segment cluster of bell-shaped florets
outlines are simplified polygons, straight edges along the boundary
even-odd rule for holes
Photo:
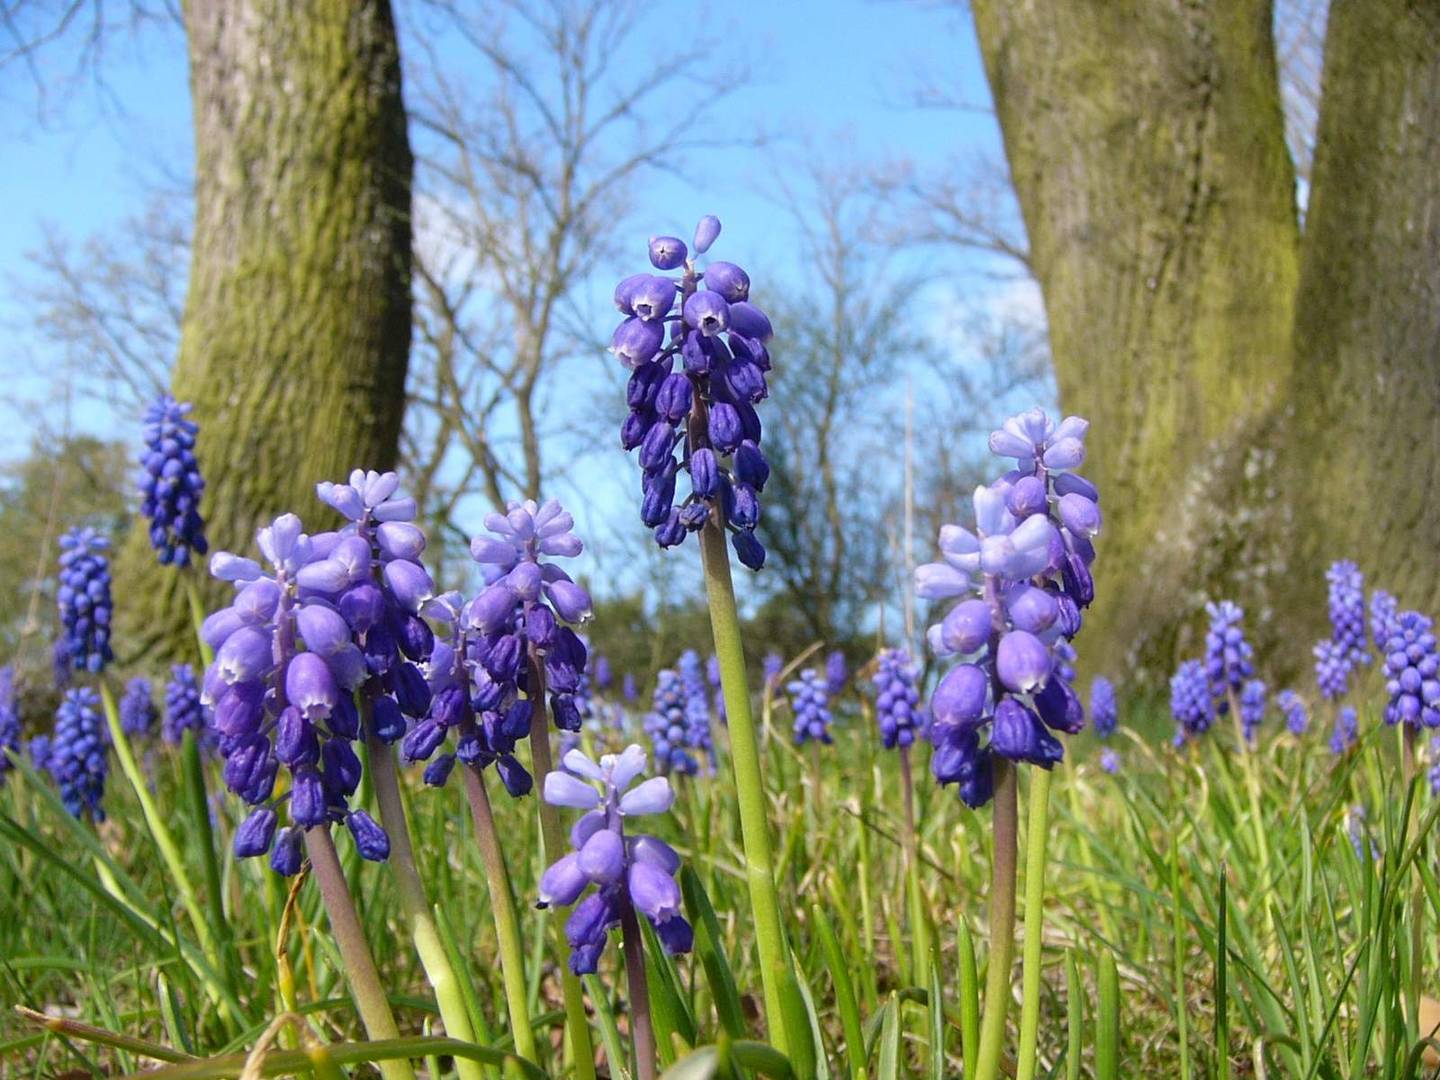
[[[945,525],[938,538],[943,561],[919,567],[915,577],[921,598],[958,601],[926,635],[935,656],[962,658],[942,679],[932,697],[932,770],[941,784],[958,783],[962,799],[973,808],[988,802],[993,792],[993,755],[1050,768],[1063,757],[1063,748],[1051,729],[1074,734],[1084,725],[1084,708],[1067,680],[1057,671],[1057,648],[1080,630],[1082,609],[1093,601],[1093,539],[1102,527],[1097,490],[1072,470],[1084,463],[1087,421],[1071,416],[1056,425],[1038,408],[1011,418],[989,437],[991,451],[1017,461],[1017,467],[974,493],[975,528]]]
[[[1205,666],[1198,660],[1187,660],[1182,662],[1170,681],[1170,708],[1177,727],[1174,743],[1178,746],[1207,732],[1215,720],[1215,711],[1210,684]]]
[[[710,721],[710,688],[699,652],[688,648],[681,655],[677,664],[685,700],[685,742],[709,774],[713,774],[716,765]]]
[[[1330,749],[1336,756],[1343,753],[1358,742],[1358,714],[1353,706],[1346,705],[1338,709],[1329,744]]]
[[[1090,700],[1090,715],[1094,732],[1100,739],[1106,739],[1115,731],[1118,721],[1118,705],[1114,686],[1108,678],[1097,676],[1092,682]]]
[[[571,829],[572,851],[547,868],[540,881],[537,907],[576,905],[566,924],[566,936],[571,948],[570,967],[575,974],[595,973],[611,929],[621,924],[629,909],[648,919],[663,947],[672,955],[691,951],[694,931],[681,912],[681,894],[674,878],[680,867],[680,857],[667,843],[649,834],[625,834],[626,818],[668,812],[675,796],[667,778],[659,775],[630,787],[646,770],[646,754],[640,746],[631,745],[618,755],[603,755],[597,763],[576,749],[563,756],[564,771],[553,771],[545,777],[543,797],[551,805],[585,811]],[[579,900],[592,884],[595,890]]]
[[[1357,565],[1351,560],[1340,560],[1331,565],[1326,574],[1327,586],[1328,613],[1332,628],[1332,639],[1348,662],[1353,665],[1366,665],[1372,661],[1366,645],[1364,578]]]
[[[404,732],[403,712],[422,716],[429,705],[429,687],[412,661],[429,652],[430,632],[417,613],[432,587],[406,573],[388,575],[383,589],[373,581],[371,544],[355,532],[306,535],[296,514],[285,514],[257,532],[257,542],[266,564],[222,551],[211,557],[211,574],[237,586],[233,603],[206,618],[201,635],[216,653],[203,678],[202,702],[212,708],[226,786],[254,809],[237,830],[233,849],[240,858],[270,853],[270,866],[283,875],[299,872],[304,830],[345,822],[363,858],[379,861],[388,857],[389,840],[369,814],[348,805],[361,780],[361,763],[352,743],[362,735],[354,694],[374,675],[390,692],[370,700],[374,730],[381,738],[396,739]],[[291,773],[287,796],[289,824],[279,830],[274,795],[280,765]],[[388,592],[425,630],[385,624]],[[372,485],[367,507],[383,520],[383,504],[396,487],[387,482]],[[397,539],[410,551],[414,542],[407,532]]]
[[[150,680],[143,676],[135,676],[128,681],[118,704],[118,714],[122,731],[129,736],[142,736],[149,733],[158,715],[153,702],[153,688]]]
[[[876,694],[876,715],[883,746],[888,749],[908,747],[915,741],[923,726],[918,685],[918,671],[908,652],[900,648],[886,648],[878,655],[872,681]]]
[[[88,812],[93,821],[103,821],[105,817],[102,805],[108,769],[108,737],[102,717],[100,696],[94,688],[83,686],[66,690],[57,710],[53,732],[36,754],[38,761],[55,779],[63,805],[78,819]]]
[[[1110,680],[1101,675],[1092,680],[1089,707],[1089,713],[1095,735],[1102,740],[1107,740],[1114,732],[1118,723],[1118,705],[1114,687]],[[1101,769],[1113,775],[1119,772],[1121,764],[1119,754],[1110,745],[1102,746],[1100,757]]]
[[[1322,697],[1327,700],[1334,700],[1344,696],[1347,691],[1351,665],[1350,660],[1342,646],[1332,639],[1322,639],[1313,646],[1312,653],[1315,659],[1314,667],[1317,686]]]
[[[207,714],[194,668],[189,663],[180,663],[171,666],[171,678],[166,682],[161,732],[163,741],[173,744],[180,744],[186,730],[193,730],[204,744],[213,741],[214,735],[207,722]]]
[[[1238,703],[1243,735],[1247,743],[1253,743],[1259,726],[1263,719],[1267,703],[1267,687],[1264,681],[1259,679],[1251,679],[1246,681],[1241,691]]]
[[[198,427],[188,417],[192,404],[179,402],[165,393],[147,408],[144,418],[143,436],[145,448],[140,457],[139,490],[142,497],[141,513],[150,521],[149,538],[162,564],[188,565],[193,555],[204,556],[208,548],[199,507],[204,485],[194,451]]]
[[[110,638],[112,610],[110,569],[106,552],[109,547],[109,540],[90,527],[76,527],[59,537],[60,548],[57,602],[62,631],[61,643],[57,647],[57,670],[62,650],[68,668],[98,673],[113,659]]]
[[[506,513],[491,512],[483,522],[490,535],[472,538],[471,553],[489,583],[466,608],[466,622],[472,632],[468,653],[508,701],[521,692],[530,703],[548,687],[550,712],[556,726],[563,731],[578,732],[583,722],[576,698],[587,667],[587,647],[573,628],[591,617],[592,605],[588,592],[551,559],[577,556],[584,546],[573,530],[573,517],[554,499],[539,505],[532,501],[509,503]],[[531,685],[532,678],[544,680],[545,687]]]
[[[698,772],[698,762],[688,749],[689,730],[687,723],[686,698],[683,682],[678,672],[672,669],[662,669],[658,673],[650,712],[643,718],[643,728],[651,743],[657,766],[662,773],[693,775]]]
[[[1275,701],[1284,719],[1287,730],[1293,735],[1303,735],[1309,728],[1309,711],[1304,699],[1292,689],[1283,689],[1276,696]]]
[[[1205,666],[1212,693],[1216,700],[1218,713],[1223,715],[1228,711],[1230,698],[1242,691],[1245,681],[1255,674],[1252,660],[1253,650],[1245,637],[1242,624],[1245,612],[1236,604],[1228,600],[1208,603],[1205,610],[1210,620],[1206,636]]]
[[[473,610],[457,592],[438,596],[428,609],[447,629],[436,642],[427,669],[432,704],[426,716],[412,727],[401,743],[401,753],[407,761],[428,761],[422,777],[429,786],[444,786],[457,762],[479,769],[493,764],[508,792],[516,798],[529,793],[534,784],[531,775],[513,754],[517,743],[530,735],[533,703],[518,692],[527,683],[524,671],[505,681],[494,678],[480,659],[486,651],[486,633],[473,620]],[[437,754],[453,736],[453,747]]]
[[[20,719],[13,667],[8,666],[0,667],[0,784],[11,767],[7,751],[18,755],[22,751]]]
[[[620,432],[624,449],[638,449],[643,472],[641,517],[662,547],[676,546],[716,515],[729,530],[736,555],[752,570],[762,567],[766,552],[754,533],[760,514],[759,496],[771,471],[760,448],[761,424],[754,407],[769,394],[765,374],[771,366],[766,344],[773,333],[767,315],[749,302],[750,277],[732,262],[714,261],[699,270],[680,238],[659,236],[650,240],[650,261],[657,271],[679,271],[679,277],[648,273],[627,276],[615,289],[615,304],[625,317],[612,336],[611,352],[632,372],[627,389],[629,412]],[[719,221],[710,215],[701,221],[694,237],[694,254],[704,254],[719,234]],[[681,470],[688,474],[690,491],[676,507],[676,480]]]
[[[1437,653],[1437,641],[1430,619],[1414,611],[1403,611],[1390,623],[1388,636],[1381,644],[1389,700],[1384,713],[1387,724],[1403,723],[1411,727],[1440,727],[1440,657]]]
[[[829,744],[833,742],[830,730],[833,720],[829,705],[828,685],[826,679],[813,668],[805,668],[786,687],[793,716],[792,738],[797,746],[813,741]]]
[[[1371,636],[1377,649],[1383,655],[1384,642],[1391,636],[1399,611],[1398,600],[1389,592],[1377,589],[1372,593],[1369,607]]]
[[[827,691],[832,698],[842,693],[849,681],[849,671],[847,661],[842,649],[834,649],[827,654],[825,672]]]

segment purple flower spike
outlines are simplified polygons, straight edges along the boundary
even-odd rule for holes
[[[1075,653],[1069,641],[1081,627],[1081,612],[1093,599],[1092,563],[1101,522],[1095,487],[1069,471],[1083,463],[1088,422],[1072,416],[1055,425],[1041,409],[1033,409],[1007,419],[989,438],[992,452],[1015,461],[1018,467],[973,493],[974,526],[944,525],[937,540],[941,560],[916,569],[916,590],[923,599],[958,601],[925,635],[934,655],[965,658],[941,678],[931,701],[932,770],[941,784],[956,783],[967,806],[981,806],[992,796],[995,756],[1050,767],[1063,757],[1063,746],[1050,730],[1075,734],[1084,726],[1084,709],[1073,687]]]
[[[615,290],[616,305],[627,318],[612,333],[611,351],[632,373],[625,396],[630,411],[621,428],[621,445],[627,450],[637,450],[642,471],[641,518],[661,548],[675,547],[714,520],[733,533],[731,544],[741,564],[758,571],[767,555],[755,532],[761,516],[758,496],[769,477],[769,467],[760,449],[761,426],[754,405],[768,396],[767,374],[771,365],[766,343],[772,332],[768,318],[749,302],[750,276],[734,263],[718,261],[697,269],[679,238],[665,236],[651,239],[650,258],[656,269],[680,271],[677,276],[642,274],[625,278]],[[695,230],[695,254],[704,254],[719,235],[719,220],[707,215]],[[689,493],[676,488],[681,472],[690,477]],[[670,314],[678,302],[680,318]]]
[[[145,447],[139,458],[140,470],[138,481],[142,514],[150,521],[149,538],[161,564],[188,566],[194,556],[203,556],[208,550],[204,522],[198,510],[204,486],[194,451],[199,426],[187,418],[193,407],[164,394],[147,408],[144,418],[143,436]]]
[[[544,784],[546,798],[551,804],[588,810],[571,831],[573,850],[556,861],[542,874],[536,903],[540,907],[577,903],[566,923],[571,970],[578,974],[594,973],[612,928],[620,924],[624,912],[632,909],[650,921],[667,952],[688,952],[694,936],[681,911],[680,891],[673,878],[680,866],[677,854],[661,840],[644,834],[626,835],[625,820],[638,814],[665,812],[673,799],[667,779],[658,776],[632,786],[645,768],[645,752],[634,744],[618,755],[603,755],[597,763],[576,749],[564,754],[565,771],[547,774]]]

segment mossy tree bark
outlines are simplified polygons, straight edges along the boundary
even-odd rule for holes
[[[389,0],[191,0],[185,5],[196,143],[196,215],[188,295],[173,393],[193,403],[201,431],[198,453],[207,484],[203,507],[212,548],[250,549],[257,526],[291,509],[316,528],[329,525],[312,493],[317,480],[340,478],[355,466],[382,469],[395,465],[411,330],[411,156],[402,97],[397,38]],[[123,550],[122,648],[155,656],[186,653],[187,615],[175,572],[155,565],[140,524]]]
[[[1417,596],[1408,591],[1416,565],[1434,566],[1440,545],[1434,507],[1422,512],[1414,457],[1423,458],[1433,487],[1436,465],[1436,178],[1440,152],[1434,117],[1437,43],[1431,17],[1401,0],[1334,4],[1327,51],[1321,139],[1308,228],[1302,240],[1284,128],[1269,0],[974,0],[977,31],[1046,307],[1062,406],[1093,419],[1088,474],[1101,485],[1107,517],[1094,609],[1082,649],[1092,670],[1167,672],[1177,655],[1198,649],[1203,600],[1228,594],[1246,606],[1254,636],[1283,650],[1278,673],[1294,667],[1311,638],[1324,632],[1324,561],[1349,555],[1412,604],[1435,599],[1434,575]],[[1378,475],[1406,454],[1411,498]],[[1375,398],[1408,386],[1404,428],[1391,428],[1397,412]],[[1383,545],[1367,534],[1376,514],[1391,534]],[[1415,205],[1417,186],[1431,193],[1423,208]]]

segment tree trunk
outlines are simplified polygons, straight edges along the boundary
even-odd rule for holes
[[[1436,469],[1435,291],[1436,105],[1435,34],[1401,1],[1334,4],[1321,122],[1324,164],[1318,162],[1303,261],[1278,85],[1270,3],[1265,0],[1028,0],[974,0],[976,25],[1045,302],[1063,408],[1093,420],[1087,472],[1101,487],[1107,524],[1097,568],[1097,600],[1080,648],[1090,670],[1126,674],[1135,663],[1157,676],[1200,646],[1203,600],[1227,595],[1242,604],[1260,650],[1278,649],[1274,675],[1292,674],[1311,639],[1325,632],[1323,560],[1349,555],[1384,583],[1435,565],[1440,528],[1420,493]],[[1406,393],[1404,449],[1381,437],[1398,413],[1375,398]],[[1369,534],[1377,520],[1393,533],[1382,542]]]
[[[196,404],[193,416],[201,426],[198,455],[208,485],[202,507],[212,548],[249,550],[256,528],[283,511],[295,511],[314,529],[334,525],[313,496],[316,481],[342,478],[352,467],[390,468],[396,460],[411,328],[411,155],[406,127],[396,33],[388,0],[191,0],[186,5],[196,150],[196,216],[188,296],[173,393]],[[116,640],[125,651],[162,655],[190,653],[183,599],[174,571],[156,566],[145,542],[143,522],[129,539],[123,555],[122,632]]]
[[[1394,591],[1403,605],[1440,617],[1440,7],[1423,2],[1349,0],[1332,4],[1323,80],[1323,96],[1294,335],[1296,363],[1293,481],[1302,527],[1296,530],[1302,567],[1313,590],[1317,569],[1333,558],[1354,557],[1370,574],[1371,584]]]

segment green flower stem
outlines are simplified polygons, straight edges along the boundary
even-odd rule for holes
[[[907,888],[909,895],[909,915],[915,985],[928,986],[930,981],[930,935],[929,920],[920,878],[913,782],[909,746],[901,746],[898,750],[900,762],[904,824],[903,843]]]
[[[1048,769],[1031,770],[1029,809],[1026,822],[1026,852],[1022,1005],[1016,1076],[1017,1080],[1034,1080],[1036,1062],[1042,970],[1044,874],[1046,858],[1048,798],[1052,773]]]
[[[1250,804],[1253,830],[1267,897],[1276,884],[1271,878],[1271,865],[1269,847],[1261,811],[1261,799],[1258,777],[1255,769],[1254,754],[1245,737],[1243,723],[1235,693],[1232,688],[1227,690],[1227,696],[1236,731],[1238,749]],[[1273,916],[1267,898],[1266,903],[1267,923],[1273,923]]]
[[[196,892],[186,870],[179,846],[154,801],[136,762],[128,738],[121,725],[117,705],[107,683],[100,681],[100,693],[112,744],[122,771],[136,794],[149,831],[154,839],[170,876],[174,882],[207,959],[216,969],[223,970],[212,926],[201,906]]]
[[[730,566],[723,527],[713,517],[700,532],[699,538],[716,654],[720,664],[740,818],[747,879],[760,961],[760,968],[770,1040],[782,1054],[791,1054],[790,1033],[785,1030],[782,991],[792,977],[781,922],[779,902],[773,871],[773,859],[765,793]]]
[[[369,766],[383,826],[390,840],[391,850],[388,862],[395,876],[401,910],[408,924],[416,950],[434,993],[448,1037],[474,1043],[475,1037],[459,982],[439,935],[416,863],[399,784],[393,749],[377,737],[367,735]],[[478,1062],[457,1059],[456,1069],[462,1080],[483,1080],[484,1071]],[[367,698],[363,705],[365,731],[371,731],[370,704]]]
[[[207,898],[218,916],[219,932],[232,978],[238,969],[238,958],[235,954],[229,921],[225,916],[225,898],[220,867],[211,819],[205,773],[196,731],[188,729],[183,732],[180,752],[182,781],[189,813],[193,839],[200,849]]]
[[[203,666],[207,667],[213,662],[214,652],[202,637],[201,631],[206,615],[204,604],[198,590],[193,571],[184,573],[183,578],[197,646]]]
[[[485,872],[500,955],[502,978],[514,1044],[520,1056],[539,1065],[539,1057],[527,1005],[524,955],[517,910],[503,850],[500,845],[482,769],[462,763],[460,769]]]
[[[305,830],[306,848],[330,923],[332,935],[340,953],[353,999],[370,1040],[399,1039],[399,1032],[358,915],[328,827],[322,826]],[[415,1080],[413,1069],[406,1058],[382,1061],[379,1066],[385,1080]]]
[[[635,1068],[635,1080],[656,1080],[656,1045],[651,1016],[641,930],[633,907],[626,898],[622,904],[621,923],[623,947],[629,997],[629,1007]]]
[[[1420,1030],[1419,1009],[1422,982],[1423,928],[1425,901],[1423,878],[1417,869],[1412,888],[1410,930],[1410,976],[1407,987],[1407,1013],[1411,1023],[1410,1039],[1415,1042],[1428,1034]],[[1412,791],[1417,773],[1417,765],[1415,749],[1416,729],[1408,723],[1402,723],[1402,751],[1404,790],[1408,793]],[[1405,835],[1415,838],[1411,842],[1420,844],[1423,852],[1425,837],[1420,831],[1418,801],[1419,793],[1415,790],[1409,804],[1410,819]]]
[[[568,950],[564,937],[562,919],[550,920],[561,979],[566,1019],[566,1031],[576,1080],[595,1080],[594,1051],[581,981],[570,970],[565,958]],[[535,783],[543,790],[544,779],[553,768],[551,751],[544,665],[533,645],[528,650],[527,692],[533,702],[530,741]],[[565,834],[557,809],[546,802],[542,796],[537,798],[545,862],[547,866],[561,858],[566,848]]]
[[[976,1080],[997,1080],[1000,1074],[1006,1023],[1006,1013],[1011,996],[1011,970],[1014,942],[1018,817],[1017,776],[1015,766],[1007,760],[997,757],[994,764],[994,849],[989,907],[990,944]]]

